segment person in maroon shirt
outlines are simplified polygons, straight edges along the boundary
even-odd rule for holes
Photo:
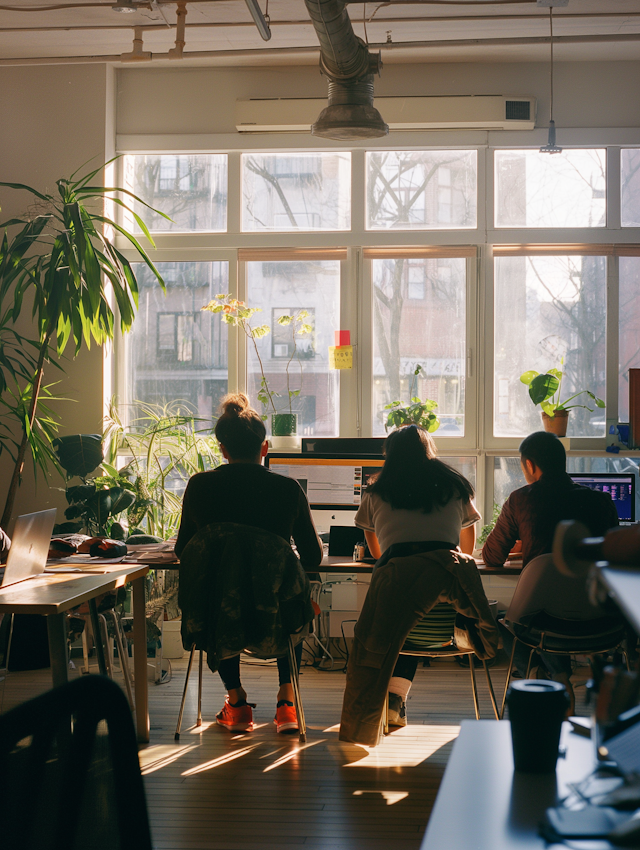
[[[184,494],[181,522],[175,547],[176,554],[180,556],[190,539],[201,529],[212,523],[232,522],[259,528],[282,537],[289,544],[293,539],[304,568],[317,570],[323,556],[322,542],[317,535],[306,496],[296,480],[271,472],[261,465],[268,450],[265,426],[257,412],[250,407],[248,398],[243,394],[227,395],[222,402],[222,411],[214,430],[227,464],[195,475],[190,480]],[[247,695],[240,681],[240,655],[219,662],[218,670],[229,695],[217,717],[217,723],[232,731],[251,731],[253,727],[252,705],[246,702]],[[280,688],[277,695],[276,722],[278,732],[294,732],[298,729],[288,657],[277,658]],[[300,667],[302,642],[296,646],[297,663]]]
[[[533,433],[524,439],[519,448],[521,465],[526,485],[510,494],[482,550],[483,561],[489,567],[502,567],[517,541],[521,541],[523,566],[539,555],[551,552],[555,530],[558,523],[564,520],[576,520],[586,525],[592,536],[602,536],[612,527],[618,526],[618,516],[610,495],[575,484],[566,472],[566,454],[563,444],[556,435],[542,431]],[[541,663],[554,678],[564,684],[573,700],[573,693],[569,679],[571,668],[569,656],[552,655],[539,652]],[[514,666],[520,675],[525,675],[529,653],[522,645],[517,645]],[[511,651],[512,634],[503,628],[502,632],[506,650]]]

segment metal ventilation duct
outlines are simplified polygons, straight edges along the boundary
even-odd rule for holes
[[[344,3],[340,0],[304,0],[319,40],[321,49],[320,68],[329,80],[328,106],[324,109],[311,129],[312,134],[325,138],[340,140],[353,140],[386,136],[390,130],[373,104],[373,76],[382,66],[380,54],[371,54],[363,41],[355,35]]]

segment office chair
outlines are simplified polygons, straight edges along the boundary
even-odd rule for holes
[[[207,652],[211,668],[215,670],[220,660],[245,652],[260,658],[273,658],[288,654],[301,743],[306,740],[306,728],[299,684],[294,635],[301,635],[303,628],[313,621],[318,609],[313,607],[309,581],[298,559],[287,542],[275,534],[254,527],[233,523],[213,523],[198,531],[181,553],[179,606],[182,611],[182,643],[190,652],[182,700],[175,735],[179,739],[189,681],[196,649],[200,651],[199,661],[197,725],[201,725],[203,651]]]
[[[151,850],[152,846],[144,789],[140,772],[136,735],[127,700],[118,685],[103,676],[82,677],[13,708],[0,718],[0,812],[3,846],[23,850],[80,850],[89,846],[94,850]]]
[[[419,622],[409,634],[399,654],[423,658],[439,658],[468,657],[476,720],[480,719],[479,702],[474,661],[475,653],[472,649],[456,647],[453,637],[456,613],[453,606],[448,603],[439,603]],[[487,662],[482,660],[496,721],[500,718],[497,703]],[[384,722],[384,733],[389,734],[388,714],[389,710],[389,695],[387,694]],[[426,641],[434,641],[433,645],[420,647],[417,645]],[[434,645],[436,641],[444,640],[442,646]]]
[[[586,577],[565,575],[558,570],[551,554],[543,554],[530,561],[522,572],[509,608],[500,622],[510,631],[514,638],[502,702],[500,717],[504,715],[506,697],[512,673],[516,647],[519,642],[530,649],[526,677],[530,674],[532,658],[536,650],[559,655],[593,655],[612,652],[618,649],[625,636],[625,622],[619,614],[612,613],[590,599]]]

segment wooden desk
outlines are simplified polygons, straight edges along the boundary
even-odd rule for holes
[[[68,660],[65,612],[101,594],[118,588],[131,580],[133,587],[133,620],[136,724],[139,742],[146,744],[149,740],[149,717],[148,708],[146,631],[144,578],[148,571],[147,565],[135,564],[125,565],[119,564],[101,566],[101,572],[46,574],[0,589],[0,612],[43,615],[47,617],[47,629],[52,671],[53,687],[65,683],[68,679]]]
[[[572,732],[569,723],[564,724],[561,746],[567,746],[567,757],[558,759],[557,774],[543,775],[514,773],[509,721],[463,721],[460,735],[454,745],[420,850],[438,850],[470,848],[474,850],[541,850],[549,846],[536,832],[546,808],[557,805],[557,801],[569,793],[568,783],[584,780],[593,768],[595,760],[591,741]],[[598,842],[596,847],[612,847],[606,842]]]
[[[316,571],[321,572],[344,573],[371,573],[373,569],[374,565],[360,562],[355,562],[349,559],[345,556],[333,556],[325,555],[320,566]],[[510,562],[502,568],[486,567],[483,562],[477,561],[478,569],[481,575],[519,576],[523,569],[521,561],[514,561]]]

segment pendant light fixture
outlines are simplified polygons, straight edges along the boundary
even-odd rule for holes
[[[556,145],[556,131],[555,122],[553,116],[554,75],[553,32],[553,0],[549,4],[550,43],[550,115],[547,145],[541,147],[539,152],[552,154],[562,152],[562,148]]]

